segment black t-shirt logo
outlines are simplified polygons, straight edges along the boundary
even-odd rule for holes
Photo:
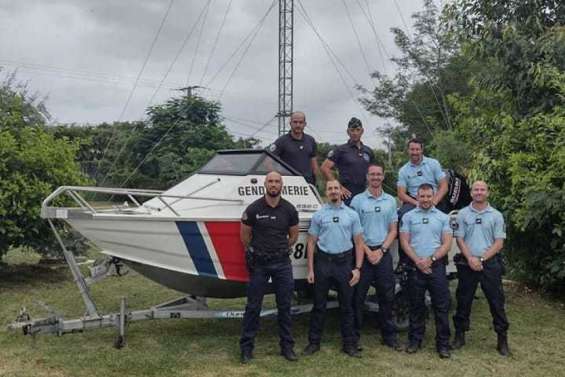
[[[382,209],[378,206],[375,206],[375,212],[380,212],[381,210]]]
[[[422,223],[424,224],[428,224],[429,223],[429,219],[427,218],[422,218]]]
[[[423,175],[422,171],[418,171],[417,174],[417,176],[422,176]]]
[[[482,224],[482,218],[476,218],[475,221],[476,224]]]
[[[304,148],[303,144],[302,146],[301,144],[299,147],[300,150],[303,150]]]
[[[339,217],[333,217],[333,221],[334,223],[338,223],[339,221]]]

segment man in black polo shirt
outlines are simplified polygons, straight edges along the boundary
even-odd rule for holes
[[[293,205],[281,197],[282,183],[282,176],[276,172],[270,172],[265,179],[266,192],[264,196],[250,204],[242,215],[240,236],[247,253],[249,280],[247,292],[247,303],[242,325],[242,334],[240,339],[241,357],[241,363],[247,363],[253,358],[254,339],[259,328],[259,320],[264,294],[268,287],[268,282],[271,278],[276,297],[281,353],[288,361],[296,361],[297,357],[293,350],[294,342],[291,332],[291,301],[294,284],[291,262],[289,256],[289,248],[296,242],[299,231],[298,225],[299,221],[298,213]]]
[[[349,205],[354,196],[364,191],[366,187],[366,178],[368,167],[374,160],[374,155],[372,150],[361,142],[361,137],[364,131],[361,121],[353,116],[348,124],[347,134],[349,135],[349,141],[345,144],[339,146],[329,152],[327,158],[321,166],[321,170],[327,181],[335,179],[332,170],[335,166],[339,173],[339,180],[342,185],[342,198],[346,205]]]
[[[274,143],[269,146],[268,150],[279,157],[300,172],[305,178],[308,183],[315,184],[316,176],[318,173],[318,164],[316,158],[317,145],[315,139],[311,136],[304,133],[304,129],[307,123],[304,112],[292,112],[289,123],[291,128],[290,132],[278,138]]]

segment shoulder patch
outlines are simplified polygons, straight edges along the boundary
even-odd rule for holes
[[[273,143],[268,147],[268,151],[273,152],[275,151],[277,147],[275,143]]]
[[[327,157],[330,158],[334,156],[334,151],[333,149],[329,151]]]
[[[248,216],[246,211],[244,211],[241,218],[242,221],[246,221],[248,220]]]

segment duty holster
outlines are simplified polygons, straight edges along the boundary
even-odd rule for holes
[[[245,257],[247,269],[250,274],[255,270],[257,259],[256,261],[257,257],[255,250],[252,246],[248,246],[245,251]]]

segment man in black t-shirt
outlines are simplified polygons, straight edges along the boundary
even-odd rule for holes
[[[290,119],[290,132],[281,136],[272,144],[267,148],[270,152],[278,156],[302,174],[307,182],[315,185],[316,177],[318,173],[318,164],[316,158],[317,145],[315,139],[311,136],[303,132],[306,125],[306,118],[304,113],[298,111],[292,113]]]
[[[281,353],[288,361],[296,361],[297,357],[293,350],[294,342],[291,332],[291,301],[294,284],[291,262],[289,256],[289,249],[297,241],[299,230],[298,225],[299,221],[298,212],[292,204],[281,197],[282,183],[282,176],[276,172],[270,172],[265,179],[266,192],[264,196],[250,204],[242,215],[240,236],[247,253],[249,280],[247,292],[247,303],[242,325],[242,334],[240,339],[241,357],[241,363],[248,363],[253,357],[254,339],[259,328],[259,320],[264,294],[268,287],[268,282],[271,278],[276,297]]]

